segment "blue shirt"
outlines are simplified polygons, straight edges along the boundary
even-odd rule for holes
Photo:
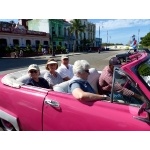
[[[69,83],[68,92],[71,93],[72,93],[74,89],[79,88],[83,90],[84,92],[88,92],[96,94],[95,93],[95,91],[94,90],[88,82],[88,81],[82,79],[74,76],[70,81]]]
[[[50,89],[50,87],[48,83],[44,78],[40,77],[39,78],[39,82],[34,81],[31,77],[26,83],[27,85],[38,86],[36,87],[46,88]]]

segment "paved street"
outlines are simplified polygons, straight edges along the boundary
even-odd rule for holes
[[[29,65],[34,63],[40,65],[44,65],[51,56],[52,55],[49,55],[45,56],[40,56],[24,58],[0,58],[0,74],[2,74],[12,72],[19,70],[23,68],[26,69]],[[70,56],[70,63],[73,64],[76,60],[83,59],[87,60],[91,65],[91,67],[94,67],[100,70],[106,65],[107,65],[108,61],[111,57],[116,55],[117,53],[121,53],[124,51],[104,51],[100,53],[101,54],[94,52],[96,53],[74,53],[76,54],[71,53],[69,54]],[[60,59],[61,55],[57,55],[53,58],[57,59],[60,65]]]
[[[50,57],[51,56],[39,56],[41,57],[24,58],[13,59],[11,58],[0,58],[0,74],[2,74],[16,71],[21,69],[22,68],[26,69],[29,65],[33,63],[37,64],[41,66],[41,65],[45,65],[45,64]],[[97,70],[102,70],[108,63],[109,59],[119,53],[124,53],[124,51],[105,51],[100,53],[77,53],[73,55],[74,54],[68,54],[72,56],[70,56],[70,63],[72,64],[77,60],[84,59],[88,61],[90,63],[91,67],[97,68]],[[61,55],[57,56],[56,55],[55,59],[58,60],[60,66],[60,59]],[[0,131],[2,130],[0,127]]]

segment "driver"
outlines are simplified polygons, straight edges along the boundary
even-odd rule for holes
[[[104,93],[108,95],[112,94],[111,93],[112,83],[113,78],[113,74],[114,66],[120,66],[121,64],[120,60],[116,57],[112,57],[109,61],[109,65],[105,67],[102,71],[102,72],[99,78],[99,84],[100,88],[103,92]],[[143,96],[139,95],[128,89],[123,87],[121,84],[117,83],[115,84],[114,85],[114,91],[118,92],[117,93],[116,96],[114,93],[114,97],[115,97],[122,99],[122,95],[124,96],[137,98],[143,101]]]

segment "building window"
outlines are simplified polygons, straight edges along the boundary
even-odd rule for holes
[[[44,45],[48,45],[48,41],[44,41],[43,43]]]
[[[26,40],[26,46],[29,45],[31,45],[31,41],[30,40]]]
[[[59,45],[62,46],[62,42],[59,42]]]
[[[52,35],[55,35],[55,30],[53,26],[52,29]]]
[[[18,45],[19,47],[19,40],[17,39],[13,39],[13,45],[16,46]]]
[[[35,42],[36,47],[39,47],[40,42],[41,41],[37,40]]]
[[[66,28],[64,28],[64,36],[66,36]]]
[[[53,48],[55,51],[56,47],[56,42],[53,42]]]
[[[58,35],[61,35],[61,27],[58,27]]]
[[[5,39],[0,39],[0,50],[2,47],[2,49],[6,47],[7,47],[7,40]]]

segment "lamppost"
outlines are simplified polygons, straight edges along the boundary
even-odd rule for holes
[[[101,45],[102,43],[101,44],[100,34],[101,30],[100,29],[101,26],[99,24],[99,52],[100,54]],[[103,27],[103,22],[102,24],[102,29]]]

